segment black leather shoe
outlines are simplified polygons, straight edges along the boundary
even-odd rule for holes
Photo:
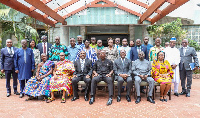
[[[84,96],[85,101],[88,101],[89,99],[89,97],[88,96]]]
[[[74,101],[80,98],[78,97],[74,97],[70,100],[73,101]]]
[[[170,92],[167,92],[167,95],[170,96]]]
[[[121,97],[119,96],[117,96],[117,102],[120,102],[121,101]]]
[[[89,102],[90,106],[91,105],[94,103],[95,99],[96,98],[92,97],[91,98]]]
[[[17,91],[18,92],[14,92],[14,94],[19,95],[21,94]]]
[[[7,97],[9,97],[11,94],[12,93],[7,93]]]
[[[141,97],[139,96],[137,96],[137,98],[135,102],[137,104],[141,101]]]
[[[186,91],[182,91],[182,92],[178,94],[180,95],[182,95],[186,94]]]
[[[126,99],[129,103],[130,101],[131,103],[131,99],[129,95],[128,96],[127,94]]]
[[[155,101],[150,97],[152,96],[148,96],[147,98],[147,102],[148,101],[151,103],[155,104]]]
[[[108,106],[112,104],[112,98],[109,98],[107,103],[107,107]]]
[[[24,96],[24,94],[20,94],[19,98],[25,97]]]
[[[187,90],[186,97],[190,97],[190,90]]]
[[[174,93],[175,96],[179,97],[179,94],[178,93]]]
[[[160,101],[164,102],[164,99],[160,99]]]
[[[144,94],[145,94],[145,92],[143,88],[140,92]]]

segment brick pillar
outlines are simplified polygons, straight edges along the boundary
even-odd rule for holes
[[[85,26],[81,26],[80,29],[80,35],[82,35],[83,40],[84,40],[86,36],[85,37],[86,33],[85,35],[86,29],[86,27]]]

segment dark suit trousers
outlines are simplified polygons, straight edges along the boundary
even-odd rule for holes
[[[16,74],[14,69],[12,70],[5,70],[6,83],[7,93],[11,93],[11,88],[10,83],[11,75],[12,73],[13,81],[13,86],[14,92],[17,92],[17,83],[18,85],[17,80],[17,72]]]
[[[78,89],[77,91],[78,86],[77,83],[82,80],[86,83],[86,87],[85,94],[86,96],[89,92],[91,80],[91,78],[86,78],[86,76],[78,76],[80,77],[76,77],[72,79],[72,84],[74,97],[78,97]]]
[[[96,90],[97,84],[98,83],[101,81],[103,81],[107,83],[108,84],[109,96],[110,97],[114,96],[113,95],[113,81],[111,77],[106,77],[105,73],[104,75],[100,75],[93,78],[91,84],[91,96],[94,96],[96,94]]]
[[[187,89],[191,89],[192,79],[192,70],[185,70],[184,63],[183,66],[182,70],[180,70],[180,76],[181,82],[182,90],[185,90],[185,86],[186,76],[187,78]]]
[[[130,95],[130,91],[133,86],[133,81],[131,77],[129,77],[125,79],[121,78],[123,77],[118,76],[117,82],[118,80],[118,86],[117,84],[118,88],[118,93],[119,97],[121,94],[122,86],[125,80],[127,83],[127,95]]]
[[[25,80],[19,80],[20,86],[20,94],[22,94],[25,86],[25,83],[29,80],[27,79]]]

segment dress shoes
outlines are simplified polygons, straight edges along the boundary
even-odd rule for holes
[[[147,102],[148,101],[151,103],[155,104],[155,101],[150,97],[152,96],[148,96],[147,98]]]
[[[174,93],[175,96],[179,97],[179,94],[178,93]]]
[[[24,94],[22,94],[20,93],[19,99],[20,98],[24,97]]]
[[[141,97],[139,96],[137,96],[137,98],[135,102],[137,104],[141,101]]]
[[[91,105],[94,103],[95,99],[94,97],[91,97],[89,103]]]
[[[145,92],[143,88],[140,92],[144,94],[145,94]]]
[[[73,101],[74,101],[80,98],[78,97],[74,97],[70,100]]]
[[[160,99],[160,101],[164,102],[164,99]]]
[[[109,98],[107,103],[107,107],[108,106],[112,104],[112,98]]]
[[[21,94],[17,91],[15,92],[14,93],[14,94],[19,95]]]
[[[180,93],[179,94],[179,95],[183,95],[187,93],[183,91]]]
[[[121,101],[121,97],[119,96],[117,96],[117,102],[120,102]]]
[[[85,101],[89,101],[89,97],[88,96],[84,96]]]
[[[129,103],[130,101],[131,103],[131,99],[129,95],[128,96],[127,94],[126,99]]]
[[[190,97],[190,90],[187,90],[186,97]]]
[[[7,93],[7,97],[9,97],[11,94],[12,93]]]

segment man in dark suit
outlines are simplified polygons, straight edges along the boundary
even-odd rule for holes
[[[41,37],[42,43],[37,44],[36,48],[37,46],[37,50],[38,48],[40,52],[40,56],[42,53],[45,53],[49,59],[49,53],[48,52],[52,45],[53,44],[48,43],[47,40],[47,36],[44,35]]]
[[[85,97],[85,101],[88,101],[89,99],[89,92],[91,80],[92,72],[92,61],[88,59],[86,59],[86,52],[82,50],[80,53],[80,59],[79,59],[74,62],[75,72],[73,74],[72,85],[73,89],[73,93],[74,95],[72,99],[70,100],[72,101],[76,101],[74,100],[79,99],[78,92],[77,87],[78,89],[77,83],[81,80],[82,80],[86,83],[85,94],[84,99]]]
[[[136,42],[136,46],[131,48],[130,55],[131,61],[135,61],[135,60],[139,59],[138,54],[140,51],[143,51],[145,55],[145,59],[148,60],[149,60],[148,57],[147,47],[146,46],[142,46],[141,44],[141,40],[139,39],[137,39]]]
[[[14,94],[19,95],[18,91],[17,90],[17,73],[15,73],[14,64],[14,54],[17,49],[18,48],[12,47],[12,41],[11,39],[7,39],[6,42],[7,47],[1,49],[1,72],[4,73],[5,71],[6,83],[7,92],[7,96],[8,98],[11,94],[11,90],[10,83],[11,74],[12,74],[13,80],[13,84]]]
[[[118,83],[118,91],[117,102],[120,102],[121,100],[121,94],[122,86],[125,80],[127,83],[127,91],[126,100],[129,102],[131,102],[131,99],[129,95],[130,95],[130,91],[133,85],[133,83],[131,75],[131,60],[130,60],[126,58],[125,59],[126,53],[126,52],[123,48],[120,52],[120,54],[121,58],[118,58],[118,59],[114,61],[113,68],[114,72],[117,77],[116,76]]]
[[[180,53],[181,60],[179,65],[180,75],[182,90],[183,91],[179,94],[182,95],[186,94],[186,97],[190,97],[190,92],[192,81],[192,69],[191,69],[189,64],[192,63],[192,58],[194,59],[195,67],[194,69],[197,69],[199,66],[199,64],[196,52],[194,48],[193,47],[189,47],[188,45],[188,41],[187,39],[183,39],[182,44],[183,47],[182,47],[179,49]],[[185,84],[186,78],[187,76],[187,86],[186,84],[187,89],[186,91]]]
[[[95,96],[97,83],[98,83],[103,80],[105,82],[108,84],[109,98],[107,104],[107,105],[111,105],[112,104],[113,88],[113,81],[111,75],[112,77],[113,71],[113,65],[112,61],[111,61],[107,59],[106,58],[106,52],[103,50],[102,50],[99,55],[100,59],[96,61],[95,62],[93,66],[93,70],[94,76],[91,82],[91,98],[89,102],[90,106],[95,100]]]

